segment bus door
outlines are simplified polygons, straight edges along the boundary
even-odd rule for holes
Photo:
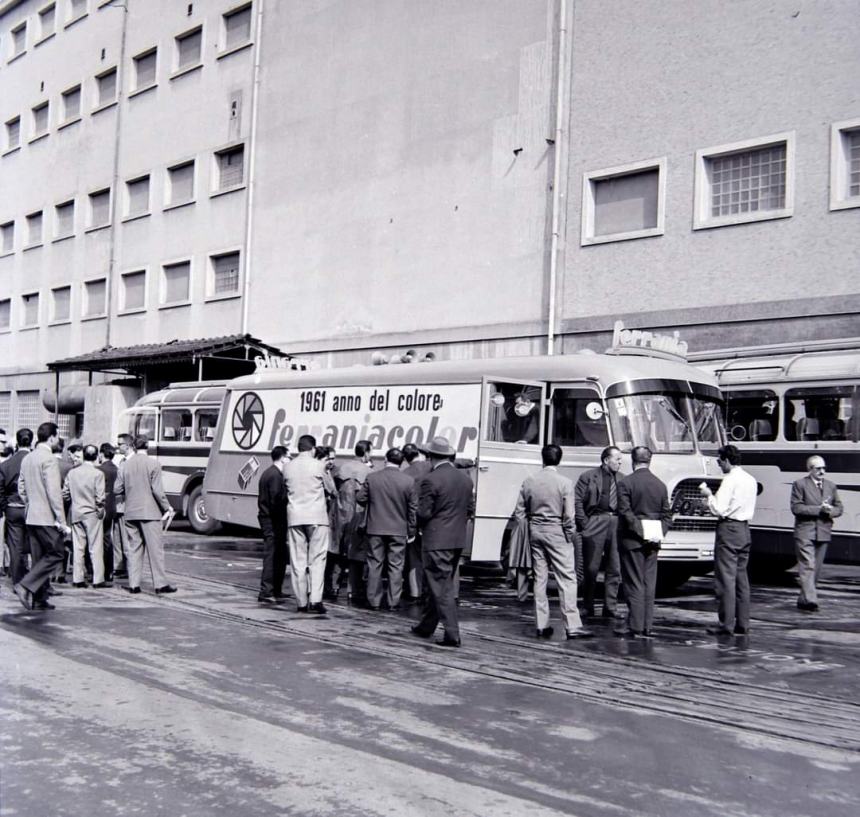
[[[575,482],[583,471],[600,465],[600,455],[603,449],[610,444],[608,417],[602,391],[596,383],[584,380],[553,384],[551,388],[549,423],[547,441],[563,448],[563,457],[560,472]]]
[[[497,561],[500,557],[502,544],[514,510],[522,482],[528,475],[541,468],[540,451],[543,439],[545,384],[496,378],[484,378],[482,394],[482,411],[478,458],[476,512],[471,559],[475,561]]]

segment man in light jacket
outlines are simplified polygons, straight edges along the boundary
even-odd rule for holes
[[[70,503],[70,519],[72,530],[73,552],[73,587],[80,588],[86,587],[85,574],[85,552],[89,552],[93,570],[93,587],[98,588],[106,587],[104,568],[103,533],[103,519],[105,512],[105,474],[94,466],[98,456],[98,449],[93,445],[85,445],[82,452],[83,458],[81,465],[68,472],[63,488],[63,499]]]

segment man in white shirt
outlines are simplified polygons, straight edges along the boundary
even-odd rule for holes
[[[740,467],[741,459],[740,453],[734,445],[725,445],[718,450],[718,463],[725,476],[716,494],[703,482],[700,488],[711,512],[718,517],[715,542],[715,589],[718,600],[719,627],[708,628],[709,633],[719,635],[745,635],[749,632],[750,610],[750,587],[748,573],[750,546],[749,522],[754,515],[758,486],[756,480]]]

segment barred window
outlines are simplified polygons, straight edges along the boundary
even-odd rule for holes
[[[242,185],[244,180],[244,144],[216,153],[218,172],[218,192]]]
[[[212,271],[211,295],[219,295],[234,294],[238,292],[239,286],[240,252],[233,252],[211,257]]]
[[[848,157],[848,196],[853,197],[860,196],[860,129],[846,134]]]
[[[711,189],[711,216],[716,217],[765,210],[778,210],[785,207],[786,180],[786,146],[782,144],[725,156],[715,157],[708,160]]]

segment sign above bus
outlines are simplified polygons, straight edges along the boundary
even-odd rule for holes
[[[462,458],[477,457],[478,428],[481,394],[480,383],[436,386],[326,387],[299,389],[265,389],[257,391],[236,391],[231,394],[226,427],[221,450],[246,453],[270,451],[275,445],[284,445],[295,451],[298,438],[304,434],[314,435],[319,445],[330,445],[339,454],[351,454],[357,440],[369,440],[377,452],[411,443],[421,445],[436,436],[445,436]]]
[[[686,362],[687,358],[688,346],[687,342],[680,340],[679,332],[675,331],[672,335],[636,329],[625,329],[623,321],[619,320],[614,323],[612,346],[607,352],[614,354],[636,354],[659,357]]]

